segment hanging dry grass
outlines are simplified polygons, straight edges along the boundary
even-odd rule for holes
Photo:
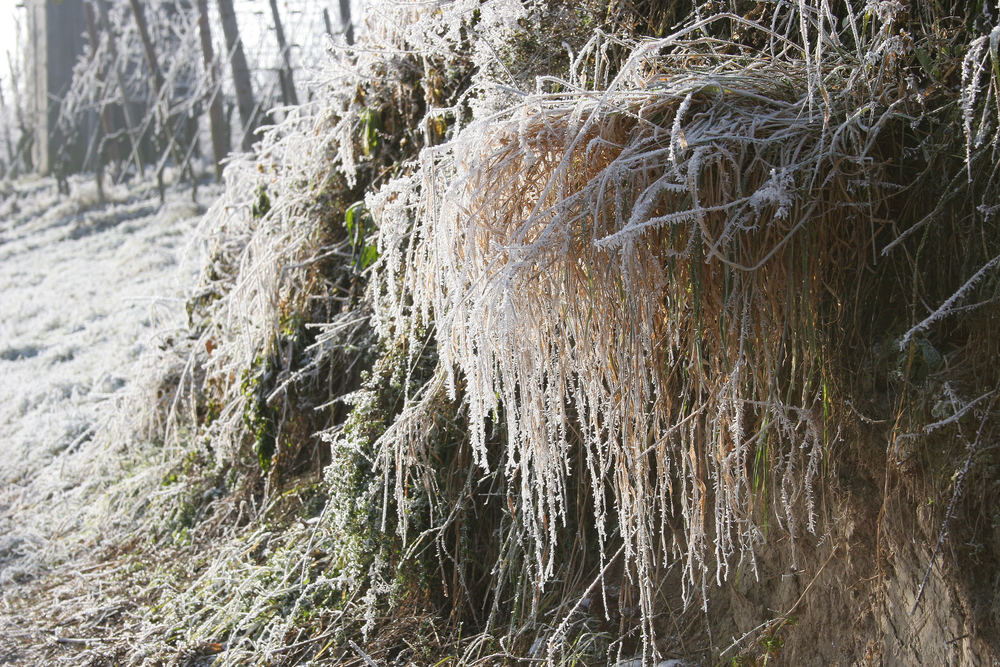
[[[863,230],[883,196],[879,161],[872,154],[874,132],[853,121],[832,99],[846,87],[836,71],[821,81],[825,103],[813,106],[811,67],[763,61],[749,70],[742,61],[681,47],[676,39],[641,45],[604,92],[538,93],[507,113],[475,123],[444,148],[424,153],[421,200],[414,202],[411,182],[385,190],[370,202],[383,230],[379,317],[414,332],[433,323],[443,375],[451,396],[466,400],[476,463],[483,468],[498,459],[510,505],[540,583],[556,577],[562,535],[573,485],[589,484],[603,564],[611,542],[623,541],[628,574],[639,587],[643,619],[652,619],[654,582],[673,561],[683,561],[687,590],[725,579],[734,565],[751,564],[771,512],[792,535],[817,530],[816,483],[834,439],[826,374],[825,301],[841,270],[866,251]],[[506,429],[502,454],[487,452],[487,432],[501,415]],[[396,465],[422,466],[403,436]],[[577,60],[599,73],[602,41]],[[588,479],[572,479],[571,463],[579,455]],[[412,220],[411,237],[397,235]]]

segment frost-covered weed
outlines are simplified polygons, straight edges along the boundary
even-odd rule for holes
[[[355,188],[384,133],[368,129],[383,103],[404,87],[418,53],[424,74],[449,65],[476,68],[467,93],[444,110],[428,106],[424,124],[437,113],[451,114],[452,128],[436,141],[425,128],[425,148],[415,163],[364,199],[378,226],[379,252],[369,296],[380,337],[407,350],[404,365],[413,366],[432,339],[439,367],[423,390],[405,383],[403,408],[374,441],[351,439],[352,428],[326,430],[335,455],[327,478],[344,482],[342,466],[370,457],[371,477],[383,485],[380,528],[412,540],[408,504],[415,489],[427,490],[431,515],[447,523],[454,512],[435,489],[430,434],[442,388],[466,408],[473,464],[500,485],[512,511],[504,537],[523,549],[538,592],[561,576],[560,548],[571,521],[594,521],[602,567],[618,543],[627,576],[639,591],[643,634],[650,641],[658,577],[680,562],[688,596],[728,577],[733,567],[752,562],[770,514],[794,535],[815,528],[814,493],[821,459],[829,446],[822,415],[823,340],[785,337],[786,325],[813,327],[821,267],[798,266],[793,259],[843,232],[845,208],[864,216],[881,183],[868,154],[880,124],[862,126],[850,105],[850,85],[839,68],[826,69],[820,48],[790,55],[784,48],[792,30],[811,40],[816,9],[789,10],[785,31],[751,26],[776,44],[774,57],[751,64],[713,51],[694,37],[713,22],[706,18],[665,39],[631,44],[597,34],[573,59],[572,72],[529,93],[504,83],[505,57],[529,8],[449,3],[437,8],[383,8],[388,18],[371,31],[368,48],[334,63],[322,78],[324,106],[303,107],[264,137],[256,158],[229,166],[227,194],[206,217],[206,236],[214,244],[203,280],[208,324],[201,335],[207,386],[219,387],[220,416],[207,429],[218,461],[237,461],[247,442],[242,417],[253,405],[237,378],[251,373],[272,388],[295,373],[282,351],[284,319],[296,311],[311,319],[308,298],[336,298],[311,271],[323,252],[346,254],[311,204],[327,184],[343,178],[340,191]],[[341,540],[365,533],[351,522],[370,520],[371,488],[331,509],[329,524]],[[574,486],[587,485],[590,506],[569,508]],[[630,54],[619,67],[607,62],[611,45]],[[374,395],[353,393],[355,417]],[[338,566],[349,575],[365,547]],[[263,398],[270,405],[290,405],[279,391]],[[501,580],[519,560],[494,565]],[[360,317],[345,304],[344,326]],[[573,477],[571,462],[580,460],[584,478]],[[848,184],[864,197],[844,197]],[[498,422],[504,437],[487,437]],[[260,365],[276,354],[278,366]],[[824,207],[836,195],[837,211]]]
[[[790,351],[781,333],[787,322],[814,318],[810,301],[784,300],[805,281],[806,295],[817,289],[807,274],[782,269],[807,232],[818,240],[844,224],[821,207],[827,192],[865,169],[865,145],[845,132],[831,146],[808,118],[805,80],[794,69],[775,65],[752,72],[722,57],[695,69],[682,37],[641,45],[606,88],[590,92],[532,95],[510,110],[470,124],[447,145],[425,151],[420,179],[391,184],[369,202],[382,234],[376,305],[380,323],[433,323],[448,392],[467,401],[475,463],[490,472],[486,432],[495,415],[504,414],[506,434],[498,470],[524,510],[520,516],[541,583],[556,577],[570,485],[589,484],[602,553],[612,536],[625,542],[624,561],[642,596],[643,616],[652,618],[656,572],[677,558],[684,564],[686,586],[699,591],[706,575],[721,583],[736,563],[752,562],[765,514],[755,509],[760,488],[748,475],[754,457],[763,455],[776,487],[775,507],[792,533],[799,515],[814,529],[813,488],[826,443],[817,410],[821,381],[821,353],[809,350],[800,376],[783,372]],[[569,463],[577,455],[584,459],[588,480],[571,479]],[[639,71],[656,71],[655,86],[636,87]],[[414,225],[411,240],[399,239],[400,224]],[[579,71],[566,87],[578,90],[587,74]],[[877,174],[869,173],[868,194],[878,188]]]
[[[959,99],[962,113],[963,126],[966,142],[966,161],[971,173],[971,158],[973,151],[979,151],[986,143],[995,153],[1000,145],[1000,50],[1000,25],[993,28],[988,35],[982,35],[971,42],[962,64],[962,87]]]
[[[913,49],[899,29],[903,4],[878,1],[836,17],[827,2],[783,3],[759,20],[699,10],[665,39],[635,40],[594,32],[585,44],[565,44],[566,70],[538,78],[519,55],[558,52],[527,26],[551,6],[500,1],[378,5],[371,8],[358,50],[337,50],[314,81],[316,98],[264,132],[256,153],[230,162],[225,195],[207,213],[200,232],[207,259],[189,308],[191,335],[163,358],[157,401],[128,419],[145,425],[159,463],[122,482],[102,511],[153,531],[161,543],[206,554],[177,590],[164,593],[144,637],[159,651],[225,638],[223,662],[293,660],[291,649],[356,660],[367,655],[355,640],[378,641],[392,623],[383,613],[408,599],[449,611],[457,634],[474,621],[475,638],[456,639],[469,662],[519,641],[524,655],[570,660],[573,627],[594,641],[588,622],[612,621],[608,601],[621,603],[620,626],[640,625],[645,659],[655,655],[664,582],[675,574],[687,603],[736,576],[752,576],[768,525],[794,540],[825,528],[818,500],[838,432],[831,398],[842,291],[853,267],[871,258],[890,194],[882,136],[886,128],[911,124],[912,91],[891,84]],[[966,56],[961,103],[970,155],[981,148],[995,83],[981,84],[995,46],[983,37]],[[994,259],[903,338],[927,332],[996,268]],[[308,491],[317,505],[293,506]]]

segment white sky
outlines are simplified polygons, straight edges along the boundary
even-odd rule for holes
[[[4,83],[5,93],[9,76],[8,51],[16,58],[16,24],[18,20],[24,22],[24,12],[22,0],[0,0],[0,79]]]

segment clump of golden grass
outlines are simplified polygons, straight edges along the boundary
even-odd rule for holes
[[[834,438],[826,373],[825,300],[841,269],[866,251],[864,239],[874,206],[884,198],[880,162],[871,153],[878,128],[864,127],[837,99],[848,86],[837,70],[816,81],[811,64],[758,60],[753,67],[676,37],[638,46],[619,74],[601,91],[584,90],[581,83],[601,70],[601,40],[577,59],[580,76],[558,92],[533,94],[509,112],[474,123],[447,146],[424,153],[420,200],[414,201],[412,180],[371,199],[383,236],[383,275],[378,287],[379,319],[414,331],[433,323],[443,378],[452,397],[466,400],[475,463],[489,472],[494,460],[540,586],[560,574],[558,545],[570,518],[567,497],[578,484],[590,486],[590,518],[597,524],[602,564],[612,543],[623,542],[626,571],[640,591],[642,618],[652,619],[655,583],[672,562],[683,562],[688,592],[725,579],[736,565],[751,564],[770,512],[793,535],[817,530],[815,484]],[[410,438],[397,441],[396,465],[421,466]],[[487,451],[487,432],[501,416],[506,429],[501,453]],[[570,464],[581,456],[587,479],[574,479]],[[398,237],[409,216],[412,236]]]

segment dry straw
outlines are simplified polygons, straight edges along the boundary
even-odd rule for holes
[[[384,331],[415,335],[433,323],[446,390],[466,402],[476,464],[504,478],[521,540],[541,584],[564,575],[557,560],[566,525],[596,521],[602,562],[622,542],[626,571],[640,591],[642,618],[649,624],[659,578],[675,561],[683,563],[686,594],[727,578],[734,566],[751,565],[771,514],[793,535],[816,530],[816,482],[831,442],[824,334],[819,326],[824,298],[842,268],[865,252],[864,231],[882,187],[872,128],[849,113],[846,70],[820,70],[813,60],[723,57],[720,43],[696,37],[704,23],[665,40],[638,45],[615,79],[596,83],[607,41],[598,35],[576,59],[576,75],[553,91],[542,90],[502,114],[474,122],[446,146],[424,151],[419,177],[385,188],[368,202],[380,222],[383,258],[375,294]],[[414,441],[393,431],[386,438],[396,464],[423,470],[430,462],[413,459]],[[590,486],[589,518],[568,516],[573,488]],[[501,453],[488,451],[488,431],[500,416],[506,428]],[[582,460],[587,479],[573,478],[574,460]],[[752,26],[786,49],[776,32]]]

